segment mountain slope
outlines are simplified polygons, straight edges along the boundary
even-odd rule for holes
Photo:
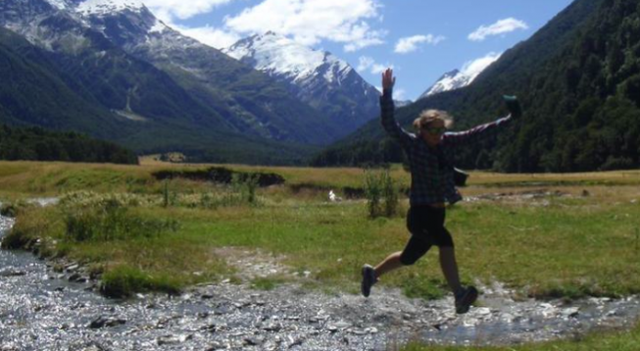
[[[102,33],[111,41],[131,55],[150,63],[168,74],[193,96],[197,97],[201,103],[213,109],[238,131],[276,140],[314,144],[325,144],[336,139],[339,128],[331,124],[328,118],[291,96],[285,87],[260,72],[240,63],[217,50],[185,36],[163,24],[144,6],[137,8],[129,7],[97,11],[98,7],[83,7],[85,1],[78,9],[93,29]],[[105,6],[109,1],[92,0]]]
[[[223,130],[202,130],[167,120],[153,120],[133,121],[109,109],[110,91],[119,92],[114,86],[100,81],[92,83],[90,79],[83,80],[79,64],[69,64],[68,57],[56,55],[32,45],[18,34],[0,27],[0,75],[2,79],[0,86],[0,122],[24,126],[35,125],[57,130],[73,130],[83,132],[99,138],[111,140],[135,149],[139,152],[152,152],[170,150],[179,150],[194,155],[204,161],[255,163],[272,163],[277,164],[299,162],[311,149],[289,144],[283,144],[248,137]],[[111,97],[117,106],[127,105],[125,91],[120,104],[118,96]],[[58,60],[64,60],[69,66],[69,73],[61,68]],[[164,106],[151,100],[150,112],[156,106]],[[96,97],[102,91],[103,97]],[[142,97],[141,102],[148,101]],[[99,101],[105,99],[104,104]]]
[[[88,132],[93,131],[95,136],[105,137],[115,132],[120,128],[127,129],[131,127],[126,122],[122,124],[117,122],[108,110],[87,101],[93,99],[89,94],[80,95],[66,85],[62,73],[55,68],[45,53],[30,44],[20,36],[4,28],[0,28],[0,74],[3,78],[0,87],[0,121],[17,125],[38,125],[51,129],[70,129]]]
[[[459,154],[457,164],[469,168],[493,168],[498,170],[516,172],[557,171],[582,171],[603,169],[636,168],[640,165],[640,102],[640,9],[636,1],[624,0],[577,0],[528,40],[517,45],[487,69],[469,87],[432,96],[398,111],[397,118],[405,127],[424,108],[436,108],[448,110],[457,118],[461,129],[494,119],[496,115],[505,113],[500,97],[503,93],[519,95],[526,112],[523,118],[502,132],[498,139]],[[353,163],[402,160],[399,151],[391,142],[376,142],[385,135],[377,122],[370,124],[317,157],[315,164]]]
[[[57,85],[35,84],[52,90],[39,94],[47,97],[57,90],[74,97],[46,104],[46,98],[34,106],[11,103],[0,104],[1,119],[12,124],[40,125],[60,129],[71,129],[120,142],[140,152],[175,151],[189,152],[209,161],[290,163],[297,162],[314,147],[298,145],[298,143],[323,144],[335,138],[334,127],[309,106],[290,97],[286,89],[263,74],[189,38],[185,38],[156,20],[142,4],[128,0],[109,1],[97,0],[3,0],[0,4],[0,27],[5,27],[27,39],[13,51],[15,56],[34,55],[41,58]],[[34,94],[21,95],[20,89],[8,89],[3,101],[37,99]],[[27,84],[19,80],[29,75],[15,75],[16,84]],[[171,61],[170,54],[178,58]]]
[[[229,55],[259,70],[264,72],[287,85],[290,91],[303,101],[330,117],[333,123],[340,126],[341,136],[348,134],[378,115],[378,98],[379,94],[375,88],[369,84],[347,63],[330,53],[311,49],[272,32],[268,32],[263,35],[255,35],[241,40],[223,51]]]

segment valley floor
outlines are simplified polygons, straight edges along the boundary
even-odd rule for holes
[[[640,342],[635,324],[640,311],[637,295],[640,291],[640,222],[640,171],[562,175],[509,175],[472,172],[470,186],[462,190],[467,199],[448,211],[447,227],[453,233],[463,282],[479,285],[483,293],[477,306],[466,316],[455,316],[437,262],[437,250],[429,253],[416,265],[385,277],[368,300],[359,296],[359,269],[364,262],[375,263],[392,251],[401,250],[408,237],[402,216],[408,205],[402,200],[396,217],[369,219],[363,197],[364,171],[356,169],[265,168],[235,166],[230,169],[247,172],[266,171],[283,175],[286,184],[253,190],[250,184],[236,181],[228,186],[180,179],[158,181],[152,172],[191,166],[145,163],[141,166],[83,165],[1,162],[0,193],[5,214],[16,214],[16,225],[3,241],[3,247],[25,247],[50,260],[50,269],[37,262],[5,267],[0,282],[7,293],[33,284],[27,291],[46,291],[24,299],[32,302],[3,304],[3,314],[15,316],[4,324],[10,340],[26,342],[27,335],[38,334],[33,318],[46,315],[50,323],[39,324],[44,333],[54,320],[68,322],[66,343],[96,340],[96,349],[117,347],[104,342],[112,332],[125,332],[133,337],[126,348],[152,344],[163,349],[246,347],[273,349],[432,349],[433,345],[510,345],[559,339],[571,341],[519,346],[526,351],[558,346],[562,349],[636,349]],[[60,204],[41,208],[20,199],[54,196]],[[397,166],[390,171],[399,188],[408,186],[408,175]],[[134,299],[117,304],[83,289]],[[111,325],[87,334],[89,323],[101,317]],[[327,192],[333,189],[343,201],[329,202]],[[605,329],[605,336],[578,337]],[[174,297],[146,294],[154,291],[166,291]],[[631,331],[609,334],[620,328]],[[61,308],[73,301],[75,308]]]

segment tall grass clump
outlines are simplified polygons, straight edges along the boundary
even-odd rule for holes
[[[163,275],[156,276],[150,275],[136,268],[125,265],[121,265],[114,268],[104,274],[101,278],[101,283],[100,290],[105,296],[115,298],[124,298],[132,296],[136,292],[159,291],[174,295],[179,294],[181,284],[174,278]]]
[[[367,199],[367,205],[368,213],[370,218],[385,217],[394,217],[398,212],[398,206],[399,202],[397,186],[391,177],[388,169],[380,171],[366,170],[364,178],[365,195]]]
[[[230,185],[232,190],[223,197],[221,205],[226,206],[248,205],[252,206],[256,206],[259,204],[256,192],[259,184],[257,175],[249,175],[233,174]]]
[[[143,218],[131,213],[128,208],[117,201],[113,199],[106,199],[105,201],[89,208],[85,207],[74,207],[65,209],[64,219],[67,238],[77,242],[92,241],[103,241],[122,240],[140,238],[150,238],[157,237],[167,231],[176,231],[178,228],[178,222],[174,220],[160,220]]]

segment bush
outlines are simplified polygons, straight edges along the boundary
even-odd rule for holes
[[[369,170],[365,171],[365,194],[367,198],[367,207],[370,218],[376,218],[380,216],[382,212],[382,207],[381,203],[383,194],[383,186],[379,174]]]
[[[389,169],[386,169],[378,172],[369,170],[365,170],[365,194],[367,198],[367,205],[369,216],[370,218],[385,217],[394,217],[398,212],[398,206],[399,202],[398,195],[398,189],[390,175]]]

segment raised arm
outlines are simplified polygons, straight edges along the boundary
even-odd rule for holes
[[[404,147],[410,144],[415,139],[415,135],[409,133],[399,126],[394,116],[395,108],[392,96],[393,87],[395,84],[395,76],[394,78],[392,69],[387,69],[382,75],[382,81],[383,93],[380,99],[381,113],[381,122],[388,135],[399,142]]]
[[[509,111],[509,115],[492,122],[480,125],[468,130],[459,132],[446,132],[443,138],[447,142],[456,145],[460,145],[473,143],[495,135],[498,130],[504,126],[508,125],[514,118],[518,118],[522,115],[522,110],[516,96],[504,96],[503,98]]]

